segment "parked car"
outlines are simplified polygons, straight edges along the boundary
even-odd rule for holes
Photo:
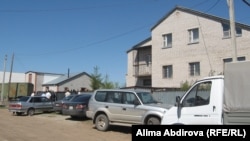
[[[19,115],[26,114],[31,116],[35,114],[35,113],[48,112],[53,111],[53,102],[49,99],[47,97],[39,96],[24,96],[14,101],[10,101],[9,103],[8,110],[14,114]]]
[[[163,115],[171,105],[167,105],[159,102],[154,99],[151,93],[147,92],[142,92],[129,90],[117,89],[110,89],[104,90],[96,90],[92,96],[89,101],[88,108],[89,108],[86,114],[87,117],[93,120],[93,123],[97,129],[101,131],[105,131],[109,129],[110,125],[131,126],[134,124],[155,125],[160,124]]]
[[[86,118],[86,111],[88,107],[88,103],[90,98],[92,95],[93,94],[77,94],[79,95],[75,95],[71,100],[67,101],[65,101],[62,107],[62,114],[64,115],[68,115],[72,117],[70,118]]]
[[[77,94],[72,94],[68,96],[67,96],[60,100],[55,101],[53,105],[53,108],[55,112],[59,112],[61,115],[62,111],[62,107],[65,101],[68,101],[76,95]]]

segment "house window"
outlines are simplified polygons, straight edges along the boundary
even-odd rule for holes
[[[234,60],[231,58],[227,58],[222,60],[224,61],[222,62],[227,63],[232,62]],[[237,57],[237,61],[245,61],[246,59],[244,56],[242,57]]]
[[[199,76],[200,74],[200,63],[198,62],[192,62],[194,63],[189,63],[190,72],[190,76]]]
[[[229,24],[222,23],[223,31],[223,36],[224,38],[228,38],[231,37],[230,26]],[[236,27],[236,36],[241,36],[242,34],[242,29],[238,27]]]
[[[239,57],[238,56],[237,61],[245,61],[246,59],[244,56],[243,57]]]
[[[145,56],[145,58],[147,66],[149,66],[150,63],[151,65],[151,54],[149,54]]]
[[[144,79],[143,82],[143,86],[151,86],[151,79]]]
[[[227,58],[223,59],[223,67],[225,71],[225,63],[228,63],[233,61],[233,59],[231,58]],[[244,56],[242,57],[237,57],[237,61],[245,61],[246,59]]]
[[[189,34],[189,43],[198,43],[199,41],[199,29],[197,28],[193,29],[188,30]]]
[[[173,76],[173,70],[172,65],[167,65],[169,66],[163,66],[163,78],[172,78]]]
[[[232,58],[227,58],[222,60],[224,61],[222,62],[227,63],[232,62]]]
[[[164,48],[168,48],[172,47],[172,34],[171,33],[169,34],[164,34],[163,37],[163,46]]]

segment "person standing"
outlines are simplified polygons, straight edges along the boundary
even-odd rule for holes
[[[51,96],[51,94],[48,88],[46,88],[46,92],[45,95],[49,100]]]
[[[69,96],[71,94],[68,88],[65,93],[65,97]]]
[[[34,90],[31,94],[31,96],[35,96],[35,92]]]
[[[51,94],[48,90],[46,93],[47,94],[45,94],[48,99],[52,98],[51,97]]]

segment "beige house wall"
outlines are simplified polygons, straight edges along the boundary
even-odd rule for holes
[[[151,33],[152,55],[152,87],[180,87],[181,83],[187,81],[190,83],[192,83],[197,80],[212,74],[215,75],[223,73],[223,59],[229,58],[233,58],[234,54],[234,50],[231,46],[231,38],[224,38],[222,25],[220,22],[207,18],[201,17],[191,14],[176,10],[163,21],[158,25],[152,29]],[[250,31],[242,29],[242,36],[236,38],[237,44],[237,53],[238,57],[245,57],[248,61],[250,57]],[[135,86],[136,78],[132,77],[133,68],[132,65],[133,55],[133,51],[128,53],[128,73],[126,78],[127,82],[127,86]],[[189,76],[189,62],[200,62],[200,76]],[[189,44],[189,37],[188,30],[192,29],[197,28],[199,29],[199,42],[194,44]],[[169,79],[163,78],[162,67],[168,65],[173,65],[173,77]],[[172,48],[163,48],[163,35],[168,33],[172,33]]]
[[[135,86],[136,78],[134,75],[134,69],[133,65],[134,59],[133,60],[134,56],[134,54],[138,51],[133,50],[131,51],[127,54],[127,67],[126,82],[126,87]]]
[[[142,83],[140,80],[138,83],[138,80],[136,76],[135,75],[135,67],[134,69],[135,63],[135,58],[138,54],[138,51],[136,50],[132,50],[128,52],[127,55],[127,67],[126,82],[126,87],[129,87],[137,85],[142,85]],[[148,41],[140,45],[142,47],[147,46],[151,46],[152,42],[151,44],[151,41]]]
[[[68,88],[70,90],[80,91],[81,88],[85,88],[89,90],[93,90],[92,89],[90,86],[91,82],[90,78],[86,75],[82,75],[82,76],[75,79],[67,83],[65,83],[61,85],[58,87],[58,91],[65,91],[65,88]]]

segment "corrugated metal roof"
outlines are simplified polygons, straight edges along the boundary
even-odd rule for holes
[[[80,72],[82,73],[72,73],[63,75],[60,77],[58,77],[58,78],[48,82],[44,84],[43,83],[43,87],[45,85],[57,85],[61,83],[63,83],[67,81],[71,81],[70,80],[82,75],[86,75],[90,77],[90,75],[85,72]]]

